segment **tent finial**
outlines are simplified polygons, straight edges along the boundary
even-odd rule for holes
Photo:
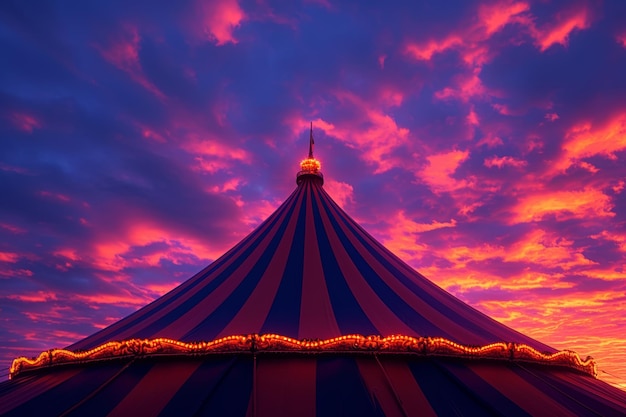
[[[310,134],[309,153],[308,158],[310,159],[314,159],[313,153],[314,141],[312,127],[312,122],[311,120],[310,130]]]

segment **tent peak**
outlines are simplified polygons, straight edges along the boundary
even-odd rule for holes
[[[299,186],[306,178],[307,178],[319,181],[321,180],[321,184],[323,184],[323,175],[321,171],[321,164],[319,160],[315,159],[313,153],[314,143],[313,130],[311,121],[310,129],[309,146],[309,150],[308,157],[300,162],[300,170],[297,174],[296,181]]]

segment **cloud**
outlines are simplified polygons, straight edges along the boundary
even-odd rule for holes
[[[513,208],[512,216],[510,220],[513,223],[522,223],[534,221],[540,221],[548,216],[555,216],[560,221],[573,218],[586,219],[609,218],[616,215],[612,212],[613,206],[610,197],[598,190],[590,188],[585,188],[577,191],[563,191],[541,192],[533,194],[520,198],[517,204]]]
[[[352,204],[354,201],[354,191],[353,186],[347,183],[330,179],[325,181],[324,187],[328,193],[339,206],[345,209],[348,204]]]
[[[602,156],[611,159],[617,159],[616,152],[622,151],[626,149],[626,113],[619,113],[603,123],[598,123],[594,124],[587,122],[577,124],[567,130],[562,146],[562,153],[554,165],[554,170],[559,171],[564,171],[578,161],[582,159],[597,156]]]
[[[517,168],[521,168],[527,166],[527,161],[514,158],[510,156],[504,156],[502,157],[494,156],[484,160],[484,165],[489,168],[495,167],[500,168],[507,166],[511,166]]]
[[[96,48],[105,60],[117,68],[127,73],[131,79],[156,96],[161,99],[165,98],[164,94],[147,78],[141,64],[140,57],[140,49],[141,37],[139,33],[139,28],[130,24],[126,24],[121,27],[120,31],[112,37],[106,46],[97,45]]]
[[[36,129],[40,129],[42,126],[42,122],[33,115],[29,114],[16,112],[13,112],[8,115],[9,120],[13,126],[22,131],[28,133],[32,133]]]
[[[222,46],[228,43],[236,44],[239,41],[234,37],[234,32],[241,24],[245,20],[246,15],[240,6],[237,0],[210,0],[212,1],[197,0],[196,6],[198,10],[197,18],[200,19],[199,24],[204,36],[218,46]]]
[[[554,45],[559,44],[563,46],[567,46],[570,35],[576,30],[583,30],[589,28],[591,23],[589,13],[586,9],[571,11],[565,11],[556,15],[555,23],[548,24],[541,28],[531,27],[531,34],[542,53]]]
[[[426,184],[436,193],[453,191],[468,185],[467,179],[456,179],[453,176],[459,167],[469,156],[469,151],[452,150],[452,151],[430,155],[426,158],[428,163],[417,175],[420,180]]]

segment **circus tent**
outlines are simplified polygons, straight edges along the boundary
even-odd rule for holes
[[[308,158],[302,162],[295,190],[269,218],[219,259],[161,298],[114,324],[70,346],[42,353],[38,358],[14,360],[9,381],[0,384],[0,415],[125,416],[433,416],[437,415],[568,416],[626,416],[626,393],[597,379],[595,363],[570,351],[558,351],[499,323],[466,304],[429,281],[380,244],[342,210],[325,191],[319,162],[313,157],[312,135]]]

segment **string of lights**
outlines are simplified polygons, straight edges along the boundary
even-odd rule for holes
[[[20,357],[14,360],[9,370],[9,378],[13,378],[23,372],[58,365],[127,357],[167,355],[191,355],[196,356],[215,353],[270,352],[326,353],[357,352],[370,352],[380,354],[410,354],[418,356],[442,356],[469,359],[493,359],[526,362],[567,367],[597,377],[597,364],[590,356],[583,360],[576,352],[566,350],[550,353],[543,353],[525,344],[501,342],[478,346],[463,345],[444,338],[414,337],[404,335],[380,336],[347,335],[328,339],[306,339],[300,340],[276,334],[249,334],[247,335],[233,335],[209,341],[189,343],[166,338],[146,339],[134,339],[108,342],[89,350],[75,352],[63,349],[50,349],[33,358]]]

